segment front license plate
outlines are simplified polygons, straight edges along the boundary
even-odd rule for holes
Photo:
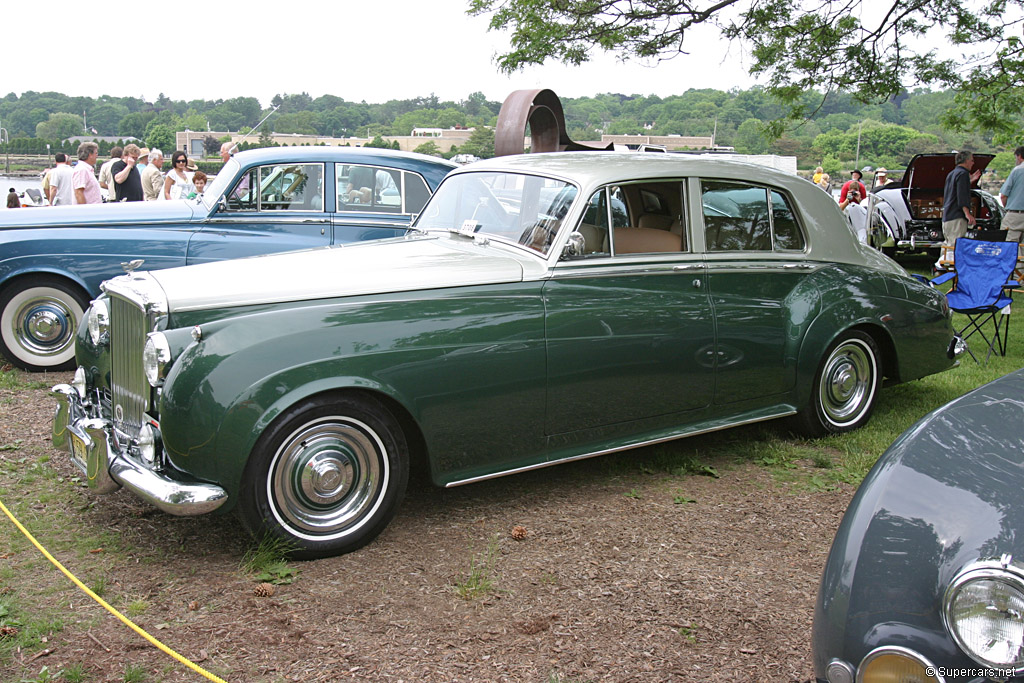
[[[71,455],[76,464],[81,468],[83,472],[86,470],[87,450],[86,443],[77,435],[69,430],[68,434],[70,438],[71,450]]]

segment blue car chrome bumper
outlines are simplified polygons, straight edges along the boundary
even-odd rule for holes
[[[217,509],[228,499],[224,489],[214,484],[178,481],[148,467],[117,447],[113,434],[113,426],[109,420],[89,416],[86,406],[77,389],[70,385],[61,384],[53,387],[51,393],[57,400],[52,431],[52,442],[55,447],[68,449],[72,460],[86,476],[88,485],[101,493],[112,493],[122,486],[161,510],[175,516],[188,516],[204,514]]]

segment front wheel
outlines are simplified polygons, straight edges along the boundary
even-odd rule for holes
[[[397,420],[384,405],[373,397],[335,395],[312,398],[281,415],[258,441],[243,476],[239,508],[243,523],[255,537],[268,534],[289,544],[296,559],[311,559],[347,553],[364,545],[381,533],[396,513],[405,491],[409,471],[407,442]]]
[[[30,371],[61,370],[74,368],[75,335],[88,305],[88,298],[75,285],[54,277],[38,276],[16,281],[0,291],[0,353],[15,366]]]
[[[846,333],[830,346],[818,369],[808,404],[794,418],[794,427],[797,432],[809,436],[814,436],[851,431],[860,427],[867,422],[873,409],[881,383],[880,356],[877,345],[870,335],[860,331],[854,330]]]

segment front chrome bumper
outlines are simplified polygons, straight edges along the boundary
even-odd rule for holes
[[[118,447],[111,422],[102,418],[90,417],[84,401],[76,388],[66,384],[53,386],[51,393],[57,400],[52,431],[52,442],[55,447],[68,449],[72,460],[86,476],[88,485],[100,493],[111,493],[123,486],[162,511],[177,516],[190,516],[204,514],[217,509],[227,500],[227,492],[215,484],[178,481],[148,467]]]

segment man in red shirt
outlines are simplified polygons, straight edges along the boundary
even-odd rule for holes
[[[866,196],[866,187],[861,181],[862,175],[861,171],[854,169],[851,173],[852,179],[848,181],[842,186],[839,200],[841,208],[845,208],[844,202],[851,202],[859,204]],[[856,196],[847,197],[852,187],[856,191]]]

